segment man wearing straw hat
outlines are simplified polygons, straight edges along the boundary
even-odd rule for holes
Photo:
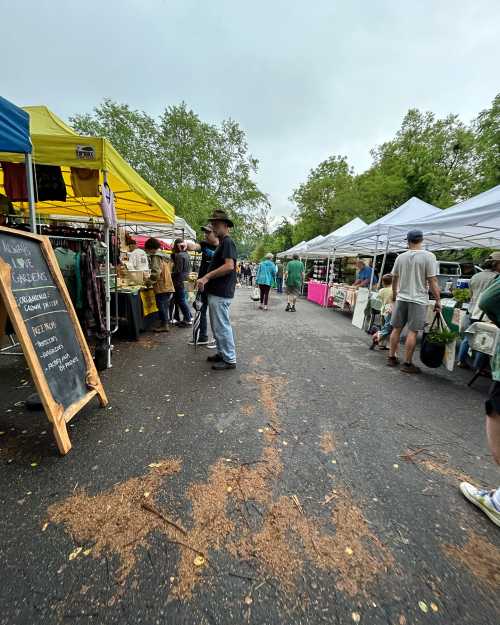
[[[237,278],[236,273],[237,252],[234,242],[229,235],[229,230],[235,225],[224,210],[216,210],[209,220],[219,241],[219,245],[215,251],[207,273],[197,281],[197,289],[207,292],[210,318],[212,329],[217,347],[217,352],[214,356],[210,356],[206,359],[212,363],[212,369],[221,371],[236,368],[236,354],[233,330],[230,321],[230,307],[234,296]]]

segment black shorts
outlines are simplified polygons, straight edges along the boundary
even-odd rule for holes
[[[500,381],[494,381],[490,388],[489,397],[485,404],[486,414],[490,416],[496,415],[500,415]]]

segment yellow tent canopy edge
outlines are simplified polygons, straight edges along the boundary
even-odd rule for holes
[[[68,168],[75,167],[107,171],[109,184],[116,195],[115,204],[119,221],[153,221],[159,223],[173,223],[175,219],[175,208],[163,198],[125,161],[108,140],[97,137],[80,136],[45,106],[31,106],[23,108],[30,114],[30,127],[33,146],[33,159],[35,163],[60,166]],[[61,214],[79,216],[84,214],[98,216],[101,212],[95,205],[95,198],[91,201],[87,201],[83,198],[74,198],[69,175],[64,175],[68,196],[72,202],[37,202],[37,214]],[[22,154],[0,153],[0,161],[19,162],[25,160]],[[0,192],[3,192],[3,173],[0,177]]]

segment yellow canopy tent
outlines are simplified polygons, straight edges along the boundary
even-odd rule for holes
[[[71,183],[70,167],[99,170],[101,184],[103,180],[103,171],[107,172],[107,181],[115,195],[116,214],[119,222],[132,221],[143,221],[161,223],[173,223],[175,216],[175,209],[152,188],[120,155],[106,139],[79,135],[68,126],[45,106],[23,107],[29,114],[34,163],[61,166],[67,190],[67,202],[37,202],[37,215],[48,215],[52,214],[74,216],[101,217],[100,197],[83,198],[75,196]],[[24,155],[0,152],[0,161],[15,162],[24,162]],[[0,169],[0,193],[4,193],[3,184],[3,174]]]

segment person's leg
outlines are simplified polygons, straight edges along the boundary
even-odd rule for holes
[[[218,352],[225,363],[236,364],[236,353],[233,332],[230,321],[230,307],[232,300],[215,296],[209,296],[209,304],[210,316],[212,327],[217,343]]]
[[[267,309],[269,298],[270,289],[271,289],[270,285],[263,285],[264,289],[263,297],[264,301],[264,305],[265,309]]]
[[[388,361],[388,366],[395,366],[398,362],[398,356],[401,332],[407,322],[408,314],[408,309],[407,302],[397,301],[394,306],[391,321],[393,329],[390,338]]]
[[[260,299],[260,307],[261,309],[264,303],[265,293],[265,288],[264,290],[265,285],[261,284],[259,284],[258,287],[259,287]]]
[[[160,293],[155,295],[155,297],[160,319],[160,325],[157,329],[157,331],[164,331],[168,332],[169,310],[169,305],[171,297],[171,293]]]
[[[489,448],[496,463],[500,465],[500,381],[495,381],[491,387],[489,397],[485,406],[487,415],[486,420],[486,430]],[[482,490],[467,482],[461,482],[460,489],[463,495],[486,514],[491,521],[500,527],[500,488],[493,490]]]
[[[208,302],[206,294],[202,294],[202,306],[200,310],[200,315],[199,338],[199,342],[204,341],[203,342],[208,340],[208,321],[207,317],[208,307]]]
[[[408,330],[406,339],[405,344],[405,364],[412,364],[413,355],[416,347],[418,332],[412,330]]]
[[[477,351],[479,352],[475,352],[473,363],[473,369],[477,371],[484,370],[487,366],[489,357],[487,354]]]
[[[182,313],[184,322],[190,322],[192,318],[191,312],[186,300],[186,293],[183,285],[176,286],[176,292],[177,302],[178,306]]]
[[[466,366],[468,359],[469,345],[468,338],[465,336],[461,342],[458,353],[457,360],[458,365]]]

